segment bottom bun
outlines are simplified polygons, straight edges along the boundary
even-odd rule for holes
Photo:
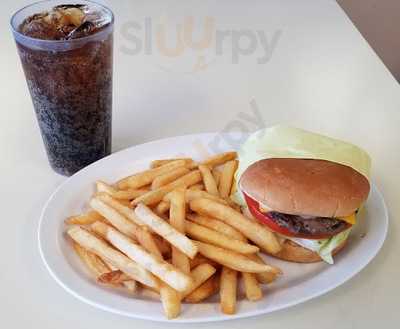
[[[276,254],[270,254],[274,257],[284,260],[292,262],[303,263],[310,263],[319,262],[323,260],[321,258],[317,253],[305,248],[290,240],[285,240],[282,245],[281,251]],[[347,239],[338,246],[332,251],[332,255],[335,255],[345,247]]]

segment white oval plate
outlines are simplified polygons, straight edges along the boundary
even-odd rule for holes
[[[234,135],[198,134],[165,139],[136,146],[114,154],[87,167],[70,178],[58,188],[50,198],[43,210],[40,222],[38,235],[40,252],[43,260],[52,277],[66,290],[80,300],[103,310],[126,316],[157,321],[167,321],[164,316],[161,304],[150,296],[142,296],[132,297],[125,293],[100,286],[94,282],[83,267],[64,235],[65,228],[63,221],[70,215],[79,213],[86,209],[88,200],[94,190],[94,182],[99,179],[111,182],[137,171],[147,168],[151,160],[181,156],[188,156],[200,160],[211,154],[232,149],[228,143],[237,140]],[[184,304],[181,316],[174,322],[196,322],[219,321],[265,314],[301,303],[321,295],[339,286],[359,272],[370,262],[380,249],[386,236],[388,225],[388,214],[382,195],[373,184],[365,209],[358,218],[358,223],[351,234],[347,248],[335,258],[335,265],[331,266],[324,263],[310,264],[297,264],[279,261],[269,257],[268,261],[282,268],[285,274],[274,283],[264,287],[269,297],[255,303],[247,301],[240,291],[237,315],[227,316],[220,312],[217,298],[206,303],[196,305]]]

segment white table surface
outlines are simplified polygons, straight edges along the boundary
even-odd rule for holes
[[[372,263],[352,280],[330,293],[311,302],[269,315],[227,323],[192,325],[192,328],[307,328],[311,326],[325,328],[359,328],[396,327],[400,270],[399,243],[400,141],[400,87],[339,7],[334,1],[210,1],[121,1],[110,3],[117,17],[115,48],[115,89],[113,146],[115,150],[159,138],[190,133],[238,129],[239,125],[250,132],[258,126],[245,120],[245,116],[255,117],[250,103],[254,99],[262,115],[257,125],[268,125],[284,122],[355,142],[368,150],[373,159],[373,177],[386,198],[391,218],[390,231],[383,249]],[[5,1],[0,3],[0,48],[0,89],[1,111],[0,128],[1,172],[0,305],[1,323],[3,328],[98,328],[143,328],[184,327],[172,324],[159,324],[120,317],[97,310],[76,300],[57,285],[46,271],[39,257],[36,235],[39,213],[49,195],[65,178],[55,174],[49,168],[22,71],[8,25],[10,13],[28,3],[21,0]],[[143,24],[145,17],[151,17],[154,26],[162,19],[168,19],[170,29],[187,15],[196,17],[196,31],[200,33],[199,21],[208,16],[213,18],[218,30],[264,30],[269,40],[276,31],[282,31],[271,59],[265,64],[256,64],[258,53],[241,57],[238,64],[232,64],[229,42],[220,56],[215,56],[213,47],[202,51],[210,65],[201,71],[189,73],[196,59],[195,54],[188,52],[170,60],[153,49],[152,54],[127,55],[121,48],[133,45],[123,36],[122,27],[128,20]]]

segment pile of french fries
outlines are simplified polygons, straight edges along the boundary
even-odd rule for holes
[[[235,151],[219,154],[199,163],[189,158],[158,160],[152,161],[150,169],[122,179],[113,185],[100,181],[96,181],[96,191],[89,203],[91,210],[83,214],[66,219],[67,234],[71,239],[74,250],[93,275],[97,282],[113,287],[123,288],[132,293],[149,290],[159,295],[166,317],[172,319],[180,315],[182,302],[199,303],[219,292],[221,312],[233,315],[236,311],[238,279],[242,278],[247,299],[255,302],[264,296],[260,285],[272,283],[282,272],[279,268],[266,264],[259,254],[262,250],[274,253],[280,251],[280,244],[275,235],[261,225],[242,214],[239,206],[230,199],[234,176],[238,163]]]

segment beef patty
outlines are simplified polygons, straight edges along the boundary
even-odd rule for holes
[[[296,215],[285,214],[278,212],[272,211],[268,212],[268,216],[278,225],[287,229],[292,233],[295,234],[316,235],[323,234],[335,235],[343,231],[349,227],[349,224],[342,220],[334,218],[322,217],[304,217]]]

